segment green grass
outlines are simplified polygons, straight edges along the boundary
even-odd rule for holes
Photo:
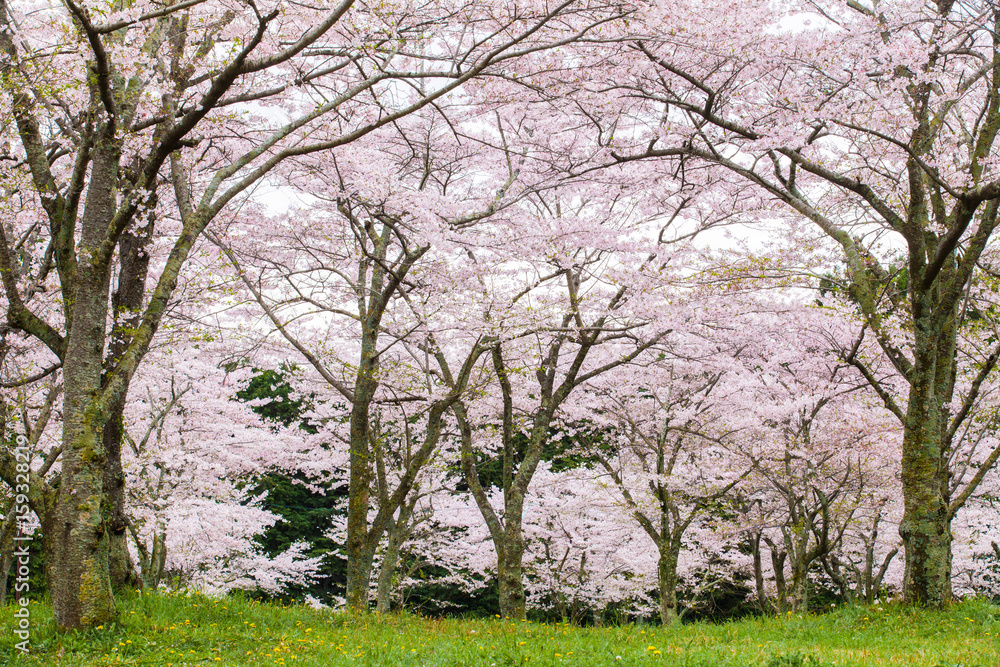
[[[665,665],[717,667],[787,667],[920,665],[930,667],[995,667],[1000,664],[1000,607],[981,601],[967,601],[940,612],[919,611],[908,607],[845,607],[823,615],[798,615],[744,620],[721,625],[693,624],[668,629],[652,626],[586,628],[493,620],[428,619],[412,615],[361,616],[252,602],[242,598],[216,599],[184,594],[151,594],[121,600],[121,620],[110,627],[64,634],[56,633],[49,607],[31,603],[31,654],[23,655],[15,649],[13,606],[0,608],[0,664],[44,666],[162,665],[172,667],[185,665],[320,666],[334,665],[387,666],[422,666],[603,665]]]

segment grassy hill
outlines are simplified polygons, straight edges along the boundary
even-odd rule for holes
[[[31,604],[31,653],[24,655],[16,649],[14,606],[0,607],[0,663],[15,666],[205,665],[300,666],[501,666],[524,665],[622,666],[787,667],[917,665],[931,667],[995,667],[1000,664],[1000,607],[978,600],[962,602],[943,612],[928,612],[900,606],[840,608],[823,615],[788,615],[776,618],[747,619],[722,625],[691,624],[673,628],[628,625],[620,627],[588,628],[493,620],[430,619],[413,615],[359,616],[302,607],[258,603],[241,598],[214,599],[198,595],[156,593],[137,596],[121,601],[121,621],[113,626],[63,636],[54,631],[50,609],[41,604]]]

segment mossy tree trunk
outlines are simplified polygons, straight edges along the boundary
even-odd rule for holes
[[[114,620],[116,613],[110,580],[109,559],[110,530],[107,519],[107,496],[105,482],[108,460],[103,434],[109,416],[108,403],[120,397],[102,397],[103,362],[110,280],[109,255],[99,251],[105,231],[117,208],[116,187],[119,153],[111,136],[101,136],[95,142],[92,172],[81,222],[81,235],[73,267],[75,276],[72,300],[66,306],[70,325],[63,358],[64,388],[61,480],[55,507],[54,533],[44,535],[47,545],[46,568],[56,624],[64,628],[96,625]]]
[[[402,546],[413,530],[415,523],[411,521],[413,517],[414,509],[419,499],[419,494],[414,492],[409,499],[399,508],[399,515],[397,519],[389,522],[387,530],[388,540],[380,568],[376,596],[376,611],[381,614],[388,614],[391,610],[391,595],[396,576]]]
[[[658,574],[658,585],[660,598],[659,605],[661,623],[665,626],[674,625],[679,619],[679,602],[677,593],[678,581],[677,569],[680,550],[680,543],[675,544],[671,543],[659,545]]]
[[[951,376],[951,367],[954,361],[953,338],[942,340],[939,332],[927,331],[928,317],[916,318],[915,355],[905,420],[902,466],[904,513],[899,529],[905,552],[905,595],[910,602],[939,606],[951,599],[951,560],[950,461],[950,443],[947,439],[948,428],[945,401],[950,401],[954,380]],[[926,302],[915,308],[915,315],[926,308],[927,295],[914,294],[918,301]]]

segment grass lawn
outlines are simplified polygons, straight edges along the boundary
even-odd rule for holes
[[[121,620],[113,626],[59,636],[54,630],[51,613],[45,605],[31,604],[31,653],[24,655],[16,649],[14,606],[0,607],[0,665],[22,666],[186,665],[321,666],[333,665],[394,666],[622,665],[675,665],[715,667],[869,666],[918,665],[930,667],[997,667],[1000,663],[1000,607],[981,601],[962,602],[943,612],[925,612],[906,607],[845,607],[823,615],[798,615],[744,620],[721,625],[691,624],[668,629],[652,626],[586,628],[493,620],[430,619],[411,615],[358,616],[300,607],[262,604],[239,598],[212,599],[197,595],[156,593],[120,600]]]

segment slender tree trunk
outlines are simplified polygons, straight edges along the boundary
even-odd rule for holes
[[[14,542],[13,538],[15,534],[16,516],[12,502],[4,516],[4,520],[0,529],[0,606],[5,605],[10,572],[14,561]],[[0,420],[0,430],[4,425]]]
[[[761,612],[768,612],[773,609],[767,598],[765,588],[761,547],[761,532],[755,531],[751,539],[751,548],[753,561],[755,588],[757,599]]]
[[[130,522],[127,526],[135,541],[139,556],[141,580],[143,588],[147,590],[155,590],[161,581],[164,573],[166,557],[165,534],[165,529],[158,527],[154,529],[152,547],[151,551],[146,549]]]
[[[376,602],[376,611],[381,614],[387,614],[391,609],[391,601],[392,585],[398,565],[400,550],[410,531],[410,520],[416,499],[411,502],[404,503],[400,510],[400,518],[394,522],[390,521],[388,531],[388,542],[379,574]]]
[[[0,607],[6,603],[9,576],[13,562],[13,544],[9,545],[4,540],[0,545]]]
[[[128,548],[128,538],[125,528],[124,487],[124,476],[121,465],[120,444],[108,451],[108,466],[105,471],[107,524],[109,532],[109,574],[113,591],[118,592],[140,588],[142,583]],[[116,430],[120,432],[120,425]]]
[[[412,515],[418,499],[419,494],[415,493],[411,499],[401,505],[399,517],[396,521],[389,520],[387,529],[388,539],[386,551],[380,571],[379,576],[376,600],[376,609],[379,614],[389,613],[391,606],[392,583],[398,566],[399,556],[402,545],[410,534],[414,525],[411,521]]]
[[[112,589],[116,592],[139,588],[142,584],[128,549],[127,521],[125,511],[125,482],[121,458],[121,445],[123,434],[123,412],[125,402],[123,398],[112,407],[113,415],[105,426],[103,433],[103,440],[107,457],[107,464],[104,474],[105,502],[103,511],[108,529],[109,567]]]
[[[155,531],[153,537],[153,543],[151,551],[144,560],[142,570],[142,581],[143,587],[147,590],[155,590],[159,585],[162,579],[165,568],[166,555],[165,532]]]
[[[388,544],[384,555],[379,574],[376,597],[376,613],[381,614],[388,614],[391,610],[391,597],[393,580],[395,576],[401,542],[396,542],[393,538],[395,531],[391,531]]]
[[[103,441],[107,456],[107,465],[104,481],[106,492],[105,512],[109,533],[109,567],[113,591],[139,588],[143,584],[128,549],[127,519],[125,509],[125,482],[121,458],[124,429],[123,416],[128,389],[127,383],[121,395],[109,408],[109,416],[104,428]],[[149,260],[146,248],[151,238],[153,223],[152,218],[147,226],[137,234],[125,231],[119,242],[119,269],[117,286],[112,298],[114,325],[105,363],[105,369],[114,366],[125,352],[131,339],[130,332],[139,324]]]
[[[5,550],[2,557],[0,560],[0,606],[3,606],[6,602],[8,583],[12,562],[11,554]]]

